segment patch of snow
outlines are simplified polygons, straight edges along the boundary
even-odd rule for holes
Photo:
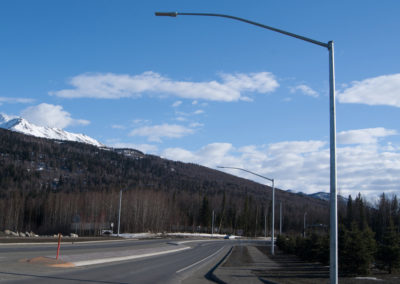
[[[148,238],[159,237],[163,234],[159,233],[120,233],[119,235],[120,237],[129,239],[132,238]],[[118,236],[117,234],[113,234],[110,236],[114,236],[114,237]]]
[[[152,238],[165,236],[176,237],[192,237],[211,238],[218,238],[233,239],[238,238],[238,236],[222,234],[197,233],[185,233],[181,232],[175,233],[152,233],[146,232],[148,233],[120,233],[119,236],[123,238],[131,239]],[[110,235],[115,237],[118,235],[116,234],[112,234]]]
[[[379,279],[375,277],[355,277],[355,279],[363,280],[367,280],[380,281],[384,281],[381,279]]]
[[[0,128],[8,129],[9,130],[32,136],[56,140],[71,141],[89,144],[99,147],[104,147],[104,145],[96,140],[84,134],[78,134],[65,131],[61,129],[48,127],[38,126],[29,122],[23,118],[17,117],[12,117],[4,114],[0,114]]]
[[[179,233],[167,233],[166,235],[170,236],[181,237],[197,237],[216,238],[225,238],[234,239],[239,237],[233,235],[219,234],[201,233],[183,233],[177,232]]]

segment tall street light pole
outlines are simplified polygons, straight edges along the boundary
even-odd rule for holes
[[[304,215],[303,230],[303,236],[305,239],[306,235],[306,220],[307,212],[305,212]]]
[[[234,169],[244,171],[254,175],[270,181],[272,182],[272,213],[271,232],[271,255],[274,255],[274,230],[275,210],[275,192],[274,179],[271,179],[269,178],[258,174],[242,168],[218,166],[218,168]],[[266,229],[265,227],[265,231],[266,233]]]
[[[119,195],[119,204],[118,219],[118,224],[117,235],[119,238],[120,230],[120,223],[121,211],[122,195],[122,190],[121,188]]]
[[[282,232],[282,202],[280,202],[280,219],[279,217],[280,220],[279,233],[281,236]]]
[[[334,284],[338,283],[338,247],[337,240],[338,236],[337,219],[337,188],[336,155],[336,121],[335,98],[334,50],[334,44],[332,40],[326,43],[315,40],[266,25],[241,18],[229,15],[209,13],[198,13],[164,12],[156,12],[155,16],[162,16],[177,17],[178,15],[197,16],[206,16],[227,18],[243,22],[296,38],[328,49],[329,53],[329,67],[330,105],[329,109],[330,117],[330,283]]]

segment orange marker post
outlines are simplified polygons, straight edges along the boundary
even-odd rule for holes
[[[61,235],[59,232],[58,237],[58,244],[57,251],[56,260],[58,260],[60,248],[61,240]]]

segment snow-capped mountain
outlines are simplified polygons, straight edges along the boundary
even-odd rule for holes
[[[28,135],[44,138],[57,140],[72,141],[84,143],[93,145],[99,147],[104,147],[104,145],[92,138],[86,135],[82,134],[77,134],[65,131],[60,129],[48,127],[38,126],[29,122],[23,118],[17,117],[12,117],[4,114],[0,114],[0,128],[2,128],[21,133]]]
[[[290,189],[286,191],[292,193],[299,195],[306,196],[326,201],[329,201],[330,199],[330,193],[326,192],[319,192],[307,194],[302,192],[297,192],[293,190]],[[339,201],[346,202],[348,201],[348,199],[340,195],[337,196],[337,197]]]

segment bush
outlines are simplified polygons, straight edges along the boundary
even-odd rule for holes
[[[278,236],[277,242],[277,246],[283,251],[290,254],[294,254],[298,256],[302,259],[308,261],[317,261],[326,264],[329,262],[329,238],[326,236],[321,236],[316,234],[312,234],[309,238],[297,237],[296,238],[289,236]]]

